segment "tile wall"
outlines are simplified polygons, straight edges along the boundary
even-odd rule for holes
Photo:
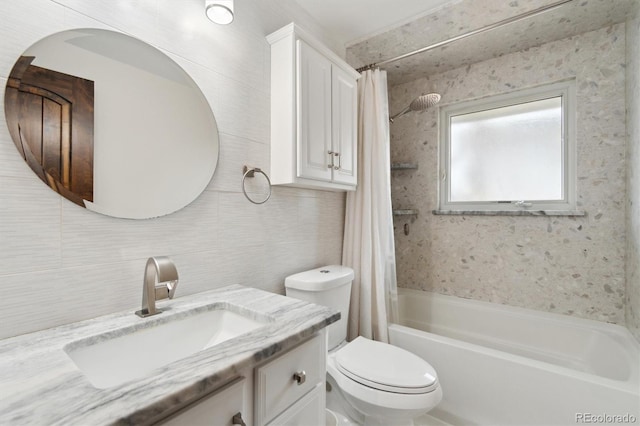
[[[9,136],[4,119],[0,125],[0,286],[3,294],[0,315],[0,338],[16,335],[126,309],[136,310],[140,304],[144,265],[148,256],[167,255],[174,259],[180,275],[177,297],[235,283],[283,293],[283,279],[289,274],[324,264],[340,262],[344,211],[344,194],[319,191],[275,188],[270,202],[256,207],[245,199],[239,187],[244,163],[269,169],[270,79],[269,46],[264,36],[295,20],[337,51],[338,45],[292,0],[244,0],[236,2],[236,19],[231,26],[218,26],[205,19],[203,0],[120,0],[98,1],[70,0],[24,0],[16,2],[0,1],[0,93],[4,93],[6,79],[16,58],[31,44],[52,33],[71,28],[94,27],[124,32],[159,48],[184,68],[201,87],[216,117],[220,134],[220,156],[217,170],[207,190],[197,200],[177,213],[156,219],[137,221],[111,218],[86,211],[61,198],[39,181],[19,156]]]
[[[441,105],[503,93],[571,78],[576,79],[578,102],[578,143],[577,185],[579,208],[587,212],[585,217],[434,216],[431,211],[437,208],[438,166],[438,129],[436,108],[420,113],[409,114],[396,120],[391,126],[392,162],[418,161],[420,169],[412,171],[394,171],[392,178],[392,196],[395,209],[418,208],[418,219],[395,218],[399,286],[622,324],[625,320],[625,254],[627,249],[625,219],[626,192],[625,81],[625,27],[623,23],[415,80],[390,87],[390,112],[399,111],[411,102],[417,94],[435,91],[442,94]],[[404,234],[404,223],[409,223],[409,235]]]
[[[626,316],[626,325],[640,342],[640,165],[640,9],[640,2],[635,2],[635,9],[626,24],[626,36],[627,74],[626,85],[627,117],[627,158],[627,255]]]

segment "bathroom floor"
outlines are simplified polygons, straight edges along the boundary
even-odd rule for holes
[[[450,424],[442,420],[436,418],[427,414],[425,415],[420,417],[414,420],[414,422],[415,426],[451,426]]]
[[[359,426],[349,420],[345,417],[338,413],[334,413],[327,410],[327,426]],[[414,426],[451,426],[450,424],[443,421],[427,414],[414,420]]]

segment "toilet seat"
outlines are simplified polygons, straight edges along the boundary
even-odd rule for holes
[[[366,386],[382,391],[400,394],[422,394],[431,392],[437,388],[438,384],[436,372],[427,362],[415,355],[405,350],[385,343],[373,341],[362,337],[358,337],[334,353],[335,365],[338,371],[352,380]]]
[[[377,380],[392,382],[392,385],[386,385],[350,372],[344,367],[344,363],[353,370],[360,371],[344,359],[358,360],[349,354],[353,351],[361,356],[360,350],[369,350],[362,359],[366,359],[375,364],[374,359],[380,359],[379,349],[369,349],[375,346],[355,340],[329,353],[327,361],[327,368],[328,380],[333,380],[340,393],[346,400],[348,404],[367,417],[384,419],[388,423],[401,423],[425,413],[437,405],[442,400],[442,391],[434,371],[426,362],[422,360],[434,374],[431,386],[419,386],[412,388],[405,385],[398,386],[398,382],[382,379],[375,374],[369,374]],[[404,360],[406,351],[400,348],[394,347],[398,352],[391,348],[392,353],[398,356],[400,360]],[[378,371],[394,365],[403,364],[402,361],[380,366]],[[343,367],[339,366],[337,359],[339,354],[342,352]],[[427,392],[414,393],[417,389],[428,390]],[[347,350],[355,342],[355,349]],[[391,346],[384,343],[374,342],[380,345]]]

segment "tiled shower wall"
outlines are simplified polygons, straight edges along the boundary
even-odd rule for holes
[[[632,17],[627,21],[626,28],[627,62],[627,133],[628,143],[627,162],[628,166],[627,191],[628,195],[627,206],[627,275],[626,298],[626,325],[640,342],[640,10],[640,3],[636,2]]]
[[[401,110],[419,94],[435,91],[442,95],[441,105],[508,92],[567,79],[575,79],[577,84],[578,208],[587,212],[586,217],[438,216],[430,212],[437,208],[438,166],[438,137],[437,108],[400,117],[391,126],[392,162],[419,162],[418,170],[392,172],[392,196],[395,209],[418,208],[419,214],[414,220],[403,217],[395,218],[397,268],[399,286],[624,324],[625,313],[625,146],[625,24],[613,26],[416,80],[390,88],[390,113]],[[404,234],[404,224],[408,224],[409,235]]]
[[[206,191],[194,202],[177,213],[157,219],[137,221],[112,218],[89,212],[63,199],[45,186],[22,161],[10,138],[3,118],[0,124],[0,287],[3,297],[0,312],[0,338],[29,332],[125,309],[140,308],[144,265],[148,256],[167,255],[174,259],[180,275],[177,297],[235,283],[282,293],[286,274],[340,261],[344,210],[344,194],[318,191],[275,188],[270,202],[260,206],[252,205],[241,193],[240,182],[244,163],[269,170],[270,152],[270,50],[264,36],[294,20],[336,48],[336,44],[291,0],[245,0],[236,2],[236,20],[229,26],[218,26],[205,19],[203,0],[120,0],[98,1],[72,0],[0,1],[0,92],[3,98],[7,77],[16,59],[28,46],[51,33],[72,28],[92,27],[122,31],[161,49],[185,69],[201,87],[212,108],[220,131],[220,157],[216,173]]]

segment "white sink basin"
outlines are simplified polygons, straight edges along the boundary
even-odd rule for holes
[[[63,349],[94,387],[103,389],[119,385],[131,380],[144,377],[156,369],[243,334],[248,333],[265,325],[268,319],[257,320],[226,309],[214,309],[174,319],[170,318],[158,318],[158,322],[146,328],[129,327],[125,329],[92,337],[71,343]]]

